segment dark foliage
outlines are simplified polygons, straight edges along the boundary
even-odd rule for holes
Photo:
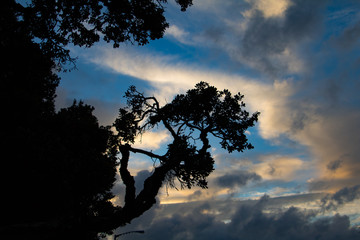
[[[53,162],[54,171],[51,174],[55,182],[59,184],[56,195],[60,193],[62,199],[56,199],[58,202],[58,207],[63,206],[63,209],[59,212],[58,216],[65,213],[65,215],[78,214],[76,217],[94,217],[102,214],[102,206],[106,203],[112,205],[109,201],[113,196],[110,191],[115,180],[116,150],[108,147],[111,146],[112,134],[109,128],[99,126],[96,118],[92,113],[94,108],[81,102],[78,104],[74,103],[71,107],[62,110],[56,114],[52,123],[54,127],[52,131],[54,138],[50,144],[49,155]]]
[[[167,0],[80,0],[76,1],[70,0],[32,0],[29,5],[23,6],[12,1],[6,0],[11,3],[19,19],[28,30],[32,38],[39,42],[42,50],[46,53],[50,53],[58,60],[60,64],[64,64],[75,59],[70,57],[69,52],[65,47],[70,43],[79,46],[89,47],[100,40],[101,35],[106,42],[112,42],[114,47],[119,47],[119,43],[126,42],[136,43],[140,45],[145,45],[151,40],[158,39],[162,37],[168,25],[164,16],[164,8],[163,4],[167,4]],[[186,10],[188,6],[192,5],[192,0],[175,0],[180,6],[182,11]]]
[[[35,208],[30,204],[25,208],[27,202],[22,196],[32,199],[36,191],[36,183],[44,181],[44,176],[40,176],[35,172],[43,166],[40,162],[34,161],[41,153],[40,146],[45,144],[47,132],[46,127],[50,118],[55,114],[54,105],[55,91],[59,78],[52,72],[53,62],[48,56],[43,54],[38,45],[33,43],[27,33],[17,21],[13,10],[5,4],[1,10],[0,49],[3,60],[0,68],[1,80],[1,107],[3,114],[1,127],[2,141],[1,148],[3,152],[1,182],[3,194],[2,200],[6,203],[1,206],[11,210],[3,211],[2,217],[9,222],[19,221],[19,216],[23,216],[20,220],[25,222]],[[35,199],[32,203],[38,202]]]
[[[5,236],[10,236],[14,239],[22,237],[26,239],[61,239],[65,236],[86,236],[90,239],[98,234],[91,231],[84,231],[79,227],[93,217],[108,215],[115,210],[109,200],[112,196],[110,191],[115,180],[116,152],[109,147],[112,139],[112,134],[108,128],[100,127],[95,116],[92,114],[93,108],[82,103],[76,104],[56,114],[54,105],[55,91],[60,79],[54,72],[55,63],[51,54],[45,54],[41,49],[38,44],[33,42],[29,33],[22,23],[18,21],[11,4],[4,4],[0,16],[1,20],[0,31],[0,50],[3,61],[0,68],[1,86],[0,103],[3,114],[1,128],[1,150],[3,154],[2,161],[0,186],[2,191],[1,218],[0,235]]]

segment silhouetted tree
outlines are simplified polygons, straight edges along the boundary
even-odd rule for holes
[[[7,178],[0,184],[5,185],[2,194],[6,202],[2,202],[2,221],[1,232],[3,236],[9,235],[15,238],[22,237],[29,239],[97,239],[97,228],[92,228],[94,219],[107,218],[113,214],[116,209],[109,200],[113,197],[111,189],[115,180],[116,168],[116,159],[117,150],[109,147],[115,139],[109,127],[100,127],[96,118],[92,113],[93,107],[80,103],[62,110],[46,121],[41,129],[32,129],[31,135],[20,139],[26,152],[19,151],[19,155],[11,154],[9,158],[10,165],[5,165],[2,170],[7,172]],[[19,134],[14,135],[8,137],[19,137]]]
[[[0,147],[3,156],[1,160],[1,177],[0,181],[1,199],[0,209],[1,213],[1,236],[10,236],[15,239],[21,236],[27,239],[35,238],[40,239],[61,239],[64,233],[69,240],[69,234],[96,237],[97,232],[81,230],[81,226],[90,218],[104,216],[114,212],[113,207],[109,200],[112,196],[110,190],[115,179],[116,151],[110,149],[108,144],[112,141],[112,134],[109,129],[99,126],[96,117],[92,115],[93,108],[82,103],[75,104],[69,108],[56,113],[54,103],[56,88],[59,82],[59,78],[54,70],[55,64],[51,53],[44,53],[38,44],[34,42],[26,27],[17,17],[12,4],[6,4],[13,1],[5,1],[0,11],[0,50],[3,61],[0,67],[1,88],[0,101],[2,113],[1,135],[2,139]]]
[[[37,160],[46,139],[48,122],[55,114],[54,100],[55,92],[59,79],[53,71],[54,63],[50,57],[42,52],[38,44],[32,42],[31,38],[21,23],[19,23],[11,5],[7,5],[5,0],[0,13],[1,22],[0,29],[0,49],[2,60],[0,67],[1,87],[0,101],[2,113],[1,133],[2,141],[0,147],[3,154],[1,172],[1,183],[2,198],[1,211],[2,223],[9,223],[26,222],[31,215],[29,211],[35,211],[31,204],[37,189],[36,182],[45,180],[37,174],[45,167]]]
[[[94,218],[100,218],[107,217],[112,214],[116,209],[109,200],[114,197],[111,190],[115,181],[117,155],[117,149],[112,147],[115,139],[109,127],[105,127],[99,126],[97,119],[92,113],[94,108],[81,102],[79,103],[74,102],[72,106],[68,108],[60,110],[54,117],[51,128],[51,139],[47,145],[47,161],[51,161],[51,165],[46,168],[50,175],[47,177],[48,185],[48,189],[43,196],[52,199],[47,202],[50,210],[49,216],[45,215],[46,219],[50,219],[54,216],[64,222],[60,229],[65,239],[68,238],[70,233],[77,238],[92,239],[97,237],[97,230],[89,227]]]
[[[245,133],[246,129],[253,126],[257,120],[259,113],[249,114],[244,108],[246,104],[242,101],[243,97],[240,93],[233,95],[227,90],[220,91],[215,87],[203,82],[199,82],[194,89],[188,90],[186,94],[177,95],[172,102],[160,107],[159,103],[155,97],[146,97],[133,86],[124,94],[127,99],[127,107],[120,109],[119,115],[114,124],[117,131],[117,136],[119,143],[119,151],[121,152],[120,169],[121,178],[126,187],[125,204],[122,209],[117,212],[118,216],[114,221],[119,225],[125,225],[148,210],[156,201],[156,196],[159,190],[164,183],[168,184],[172,187],[176,187],[176,179],[180,184],[181,188],[189,188],[196,186],[207,189],[207,183],[206,179],[213,170],[214,161],[209,151],[210,146],[208,136],[212,135],[220,140],[220,146],[229,152],[254,148],[248,141]],[[169,145],[165,154],[159,155],[153,152],[132,147],[136,137],[161,124],[167,129],[173,140]],[[145,180],[143,190],[136,196],[135,182],[127,168],[131,153],[139,153],[157,161],[157,165],[154,169],[152,175]]]
[[[65,47],[70,43],[76,45],[89,47],[100,40],[101,35],[106,42],[112,42],[114,47],[118,47],[120,43],[125,42],[136,43],[140,45],[146,44],[151,40],[158,39],[162,37],[168,25],[164,16],[164,8],[163,4],[167,4],[167,0],[83,0],[79,1],[65,0],[31,0],[29,5],[16,4],[14,0],[5,0],[5,2],[10,2],[20,21],[24,23],[32,37],[37,40],[44,52],[52,54],[61,64],[75,60],[70,57],[69,52]],[[182,11],[186,10],[188,6],[192,5],[192,0],[175,0],[180,6]]]
[[[88,239],[96,236],[96,230],[86,228],[95,222],[93,218],[101,219],[113,214],[116,209],[108,202],[112,196],[109,191],[114,181],[116,151],[111,149],[113,137],[109,129],[99,126],[90,106],[80,103],[56,113],[54,105],[55,92],[60,80],[56,73],[62,65],[72,60],[65,47],[69,44],[90,47],[103,36],[106,41],[113,42],[116,48],[122,42],[128,41],[142,45],[153,39],[160,38],[168,25],[163,15],[164,9],[162,5],[167,0],[153,1],[92,1],[38,0],[26,1],[30,5],[22,5],[13,0],[5,0],[1,2],[0,15],[0,49],[2,61],[0,68],[1,88],[0,93],[2,114],[1,135],[2,139],[0,148],[3,153],[0,184],[2,194],[0,235],[9,234],[14,238],[21,235],[26,238],[36,237],[53,239],[62,237],[62,233],[76,235],[86,235]],[[176,0],[184,11],[191,4],[191,0]]]

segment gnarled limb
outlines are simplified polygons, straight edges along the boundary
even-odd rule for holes
[[[135,182],[134,178],[130,173],[128,170],[128,164],[130,153],[130,146],[131,145],[127,144],[125,145],[121,145],[119,148],[122,155],[122,157],[120,163],[120,175],[122,180],[126,187],[125,200],[125,204],[126,204],[130,205],[134,203],[136,190],[135,187]]]
[[[134,153],[140,153],[146,155],[151,158],[155,158],[161,160],[162,160],[166,157],[164,156],[159,155],[152,153],[154,152],[151,152],[141,149],[134,148],[130,146],[129,145],[129,150]]]

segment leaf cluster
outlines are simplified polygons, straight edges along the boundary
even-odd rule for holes
[[[165,156],[166,162],[175,163],[171,171],[167,174],[167,178],[168,184],[172,187],[176,188],[176,182],[175,184],[174,179],[178,180],[182,189],[186,187],[190,189],[193,186],[198,186],[202,188],[207,188],[207,181],[206,179],[209,175],[214,169],[214,161],[209,152],[202,152],[197,150],[196,146],[190,144],[187,136],[181,136],[172,143],[168,145],[168,150]]]
[[[166,105],[160,110],[160,114],[150,118],[153,124],[159,122],[162,117],[168,118],[171,126],[177,129],[178,134],[185,134],[188,129],[191,133],[195,130],[202,132],[204,134],[210,133],[219,139],[222,147],[230,152],[235,151],[242,151],[253,147],[247,140],[245,133],[246,129],[253,126],[258,119],[259,113],[257,112],[251,115],[244,109],[246,104],[242,101],[244,96],[239,93],[233,96],[230,91],[226,89],[221,91],[205,82],[201,82],[196,85],[194,89],[188,90],[186,94],[177,95],[172,102]]]
[[[154,97],[145,97],[142,93],[138,92],[135,86],[130,86],[126,92],[124,97],[128,98],[127,99],[127,106],[124,108],[120,108],[118,118],[114,121],[114,126],[116,129],[121,142],[134,143],[136,136],[143,133],[147,129],[149,128],[148,124],[149,124],[148,120],[149,116],[152,116],[157,113],[160,108],[157,99]]]

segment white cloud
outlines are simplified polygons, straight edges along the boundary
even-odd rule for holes
[[[203,69],[193,65],[188,65],[178,62],[175,57],[164,56],[151,53],[144,54],[132,49],[122,49],[98,48],[90,58],[92,62],[112,70],[121,74],[127,75],[147,81],[158,89],[159,96],[160,101],[165,99],[169,101],[174,95],[194,87],[195,84],[201,81],[205,81],[210,83],[221,89],[225,88],[235,92],[239,91],[245,95],[245,100],[253,111],[258,111],[265,112],[270,108],[275,108],[283,103],[292,92],[291,82],[287,80],[279,81],[273,83],[264,83],[244,76],[224,73],[217,71],[207,69]]]
[[[170,139],[170,134],[165,130],[161,130],[163,131],[155,132],[146,132],[136,138],[133,147],[138,148],[153,150],[159,149],[163,144],[167,143]]]
[[[189,34],[189,33],[179,27],[175,25],[171,25],[167,30],[166,29],[165,36],[169,36],[174,38],[178,41],[184,44],[190,44],[189,40],[187,39]]]
[[[251,4],[252,8],[248,10],[247,9],[244,13],[245,16],[250,17],[254,14],[255,11],[261,11],[263,14],[265,18],[276,17],[283,17],[284,13],[291,4],[291,0],[244,0],[247,2]]]
[[[256,164],[252,167],[253,171],[260,175],[264,180],[274,180],[291,181],[301,177],[297,172],[305,170],[308,168],[304,162],[300,159],[291,157],[281,156],[267,156],[263,158],[263,162]]]

